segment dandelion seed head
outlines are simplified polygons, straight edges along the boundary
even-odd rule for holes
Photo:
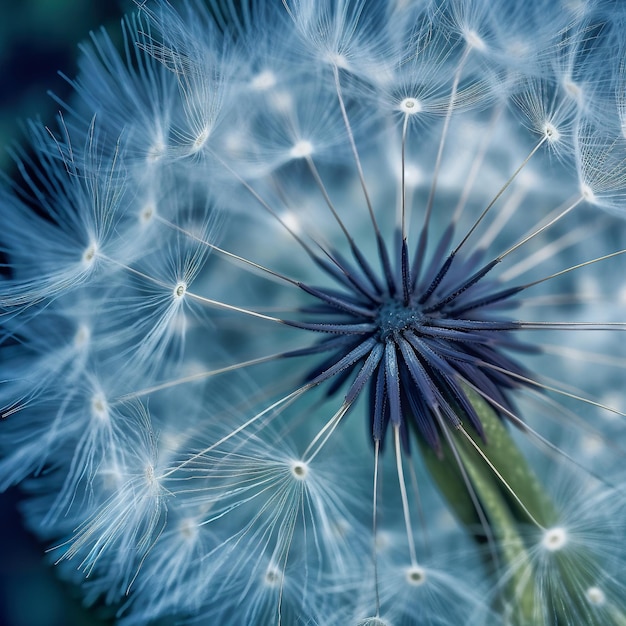
[[[416,114],[422,111],[423,109],[422,105],[418,99],[412,97],[408,97],[403,99],[400,103],[399,107],[402,112],[408,115]]]
[[[622,484],[623,352],[623,217],[626,194],[622,44],[624,9],[601,2],[422,1],[308,0],[172,3],[150,0],[124,23],[122,53],[100,32],[84,48],[75,94],[53,132],[31,125],[36,155],[17,153],[19,183],[0,186],[1,325],[0,394],[0,487],[29,477],[26,515],[40,536],[57,542],[63,574],[78,582],[77,569],[90,577],[84,600],[112,605],[121,624],[185,621],[281,626],[301,623],[339,625],[550,623],[604,625],[610,610],[626,616],[624,587],[615,574],[624,569],[622,497],[608,483]],[[553,487],[554,465],[575,476],[575,507]]]
[[[156,207],[154,203],[149,202],[140,210],[139,217],[140,222],[143,227],[151,223],[156,214]]]
[[[84,266],[88,267],[92,266],[97,256],[98,252],[98,247],[95,242],[91,242],[84,251],[82,257],[82,261]]]
[[[581,445],[584,455],[588,457],[593,457],[597,455],[601,454],[604,447],[604,441],[599,437],[591,435],[582,438]]]
[[[96,393],[92,398],[91,402],[92,414],[95,418],[101,421],[108,420],[109,414],[108,404],[105,397],[102,393]]]
[[[306,480],[309,472],[309,469],[307,464],[300,461],[294,461],[291,465],[291,471],[295,479],[300,480]]]
[[[480,52],[483,52],[487,50],[487,45],[483,38],[473,29],[464,29],[463,34],[464,38],[468,46],[475,49]]]
[[[312,155],[314,151],[313,144],[306,140],[300,140],[291,148],[289,153],[291,157],[295,159],[307,157]]]
[[[422,585],[426,583],[427,577],[426,573],[424,569],[420,567],[411,567],[406,570],[406,581],[409,585],[417,587]]]
[[[566,529],[562,527],[552,527],[554,528],[547,529],[544,534],[542,540],[542,545],[548,552],[556,552],[561,550],[568,544],[568,534]]]
[[[377,319],[380,340],[384,342],[421,323],[425,320],[418,307],[407,306],[395,299],[390,299],[382,304],[379,309]]]
[[[156,163],[163,159],[167,152],[167,145],[161,141],[157,141],[148,148],[146,155],[146,160],[150,163]]]
[[[211,127],[208,125],[200,129],[196,136],[194,137],[190,147],[190,154],[194,154],[200,151],[206,144],[211,134]]]
[[[346,56],[338,52],[328,52],[326,56],[326,62],[333,66],[345,70],[350,70],[350,65]]]
[[[155,467],[151,464],[147,464],[144,469],[144,475],[148,485],[152,485],[156,484]]]
[[[591,204],[597,204],[598,200],[592,188],[587,184],[582,184],[580,189],[582,197]]]
[[[184,518],[180,520],[178,526],[178,530],[180,534],[184,541],[189,542],[193,542],[196,540],[199,531],[197,523],[193,518]]]
[[[256,91],[266,91],[271,89],[276,86],[277,82],[277,78],[275,74],[270,70],[263,70],[253,77],[250,83],[251,88]]]
[[[291,231],[299,235],[303,230],[302,224],[296,213],[293,211],[286,211],[281,214],[280,218],[284,225]]]
[[[175,299],[182,299],[185,295],[187,291],[187,285],[186,283],[181,281],[176,284],[173,291],[173,295]]]
[[[552,143],[559,141],[561,135],[558,129],[554,124],[548,122],[544,123],[543,132],[548,141]]]
[[[606,602],[606,596],[600,587],[592,586],[585,590],[585,596],[588,602],[593,606],[603,606]]]
[[[263,577],[264,584],[269,587],[272,588],[280,586],[282,581],[283,577],[279,569],[275,565],[270,565],[265,571]]]
[[[563,87],[567,95],[578,102],[582,101],[583,95],[583,91],[579,84],[578,84],[570,78],[564,78],[562,82]]]
[[[88,346],[91,338],[91,331],[89,327],[85,324],[80,324],[77,329],[75,333],[73,342],[75,347],[80,350]]]

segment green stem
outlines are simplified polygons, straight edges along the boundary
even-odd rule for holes
[[[595,585],[594,575],[602,571],[600,565],[584,547],[567,545],[561,550],[548,551],[540,557],[549,567],[550,582],[537,578],[544,575],[533,552],[543,549],[529,531],[534,527],[539,533],[559,525],[558,511],[515,442],[508,429],[484,400],[470,389],[465,390],[476,411],[484,429],[485,442],[472,430],[451,430],[450,444],[443,445],[442,455],[438,456],[424,443],[420,442],[423,459],[441,493],[461,522],[472,531],[478,541],[492,540],[494,574],[501,578],[501,607],[512,626],[570,626],[573,619],[581,619],[590,626],[626,626],[626,613],[622,598],[612,598],[611,603],[599,611],[590,606],[585,596],[585,590]],[[470,487],[478,500],[489,527],[484,528],[470,495]]]

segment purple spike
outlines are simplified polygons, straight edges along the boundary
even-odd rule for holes
[[[400,398],[400,387],[396,347],[392,341],[388,341],[385,345],[385,375],[387,392],[387,396],[389,403],[390,418],[394,425],[399,425],[402,420],[402,414]]]
[[[333,365],[328,368],[311,381],[311,384],[317,385],[351,366],[370,352],[377,345],[377,340],[373,337],[366,340],[361,343]]]
[[[419,389],[414,386],[414,382],[405,367],[402,369],[401,374],[402,384],[411,412],[415,425],[429,447],[435,451],[438,456],[441,454],[441,443],[435,420],[433,420],[430,410],[425,404],[423,395],[420,393]]]
[[[410,344],[403,337],[398,337],[397,341],[410,374],[421,393],[426,400],[429,406],[436,406],[437,402],[434,391],[434,386],[427,374]]]
[[[500,262],[500,258],[496,258],[483,267],[474,274],[453,292],[433,305],[424,310],[425,313],[430,313],[440,309],[466,291],[480,280],[487,274]]]
[[[431,282],[428,288],[423,295],[419,298],[419,304],[424,304],[430,297],[439,285],[448,271],[451,265],[454,258],[454,252],[449,255],[439,271]]]
[[[371,309],[359,306],[351,303],[347,300],[332,294],[325,290],[309,286],[298,281],[298,286],[306,292],[315,297],[347,313],[370,318],[375,317],[376,313]]]
[[[508,288],[492,294],[484,296],[452,310],[449,314],[456,316],[463,314],[470,310],[488,306],[507,299],[524,290],[527,286],[518,286],[516,287]]]
[[[365,257],[358,247],[351,240],[351,250],[357,262],[371,283],[378,295],[382,294],[382,285]]]
[[[380,366],[377,373],[376,382],[373,388],[371,404],[372,404],[371,416],[372,426],[372,434],[373,440],[382,442],[384,437],[389,417],[387,400],[386,385],[385,367]]]
[[[343,255],[337,251],[333,250],[332,255],[333,259],[352,285],[355,288],[373,302],[380,302],[380,292],[376,282],[373,287],[359,275]]]
[[[363,387],[370,379],[380,362],[384,351],[383,345],[379,342],[374,346],[348,392],[345,399],[346,403],[351,404],[360,393]]]
[[[297,328],[326,333],[347,334],[365,334],[374,332],[378,329],[376,323],[344,324],[334,324],[316,323],[302,322],[290,320],[281,320],[285,324]]]

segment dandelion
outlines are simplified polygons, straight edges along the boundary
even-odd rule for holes
[[[37,156],[14,153],[22,180],[7,184],[0,197],[2,252],[8,261],[1,283],[2,361],[1,487],[21,483],[28,494],[26,521],[47,543],[60,572],[83,588],[85,601],[109,605],[119,624],[181,623],[409,625],[494,624],[554,626],[623,624],[626,620],[623,583],[623,376],[626,354],[623,293],[625,188],[623,8],[592,2],[388,1],[188,2],[177,8],[155,0],[124,21],[121,55],[102,31],[82,48],[81,70],[55,132],[29,127]]]

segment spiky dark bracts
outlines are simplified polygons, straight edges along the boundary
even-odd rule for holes
[[[451,234],[446,232],[429,264],[424,264],[419,246],[410,265],[407,239],[402,239],[394,262],[384,241],[378,236],[381,276],[354,247],[353,263],[333,251],[329,261],[319,262],[326,274],[338,283],[337,289],[300,286],[318,301],[316,305],[305,309],[307,320],[288,324],[327,334],[309,349],[298,351],[298,356],[323,350],[332,353],[306,378],[315,384],[329,382],[328,394],[332,395],[350,381],[345,401],[349,406],[368,388],[369,415],[373,440],[382,442],[389,424],[400,427],[405,447],[409,446],[408,432],[412,427],[434,451],[441,455],[441,429],[447,426],[458,427],[461,423],[470,424],[479,436],[484,438],[481,422],[468,397],[467,388],[479,390],[488,399],[501,417],[512,410],[506,392],[525,378],[524,371],[507,353],[512,350],[529,349],[512,335],[522,324],[498,317],[496,309],[522,291],[523,287],[504,288],[489,274],[501,259],[484,262],[480,253],[467,257],[455,251],[446,256],[438,254]]]

